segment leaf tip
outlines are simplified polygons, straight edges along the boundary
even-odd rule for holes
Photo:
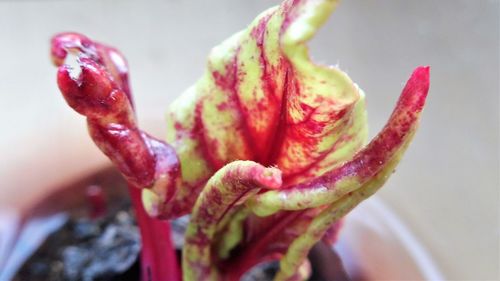
[[[281,171],[277,168],[273,167],[267,167],[269,168],[265,168],[263,172],[259,175],[258,180],[264,186],[269,189],[277,189],[281,187],[282,183],[282,175]]]

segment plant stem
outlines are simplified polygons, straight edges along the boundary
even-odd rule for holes
[[[135,187],[129,185],[129,192],[136,215],[138,224],[140,231],[142,243],[141,260],[141,281],[160,281],[164,280],[181,281],[180,272],[174,248],[172,244],[170,226],[169,222],[152,218],[146,213],[142,205],[141,198],[141,190]]]

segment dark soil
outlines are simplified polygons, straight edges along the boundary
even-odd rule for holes
[[[72,216],[62,228],[51,235],[32,257],[25,263],[14,280],[18,281],[31,280],[50,281],[69,280],[81,280],[85,281],[96,280],[139,280],[139,267],[138,258],[140,251],[140,236],[129,202],[122,202],[120,206],[110,209],[107,215],[96,219]]]

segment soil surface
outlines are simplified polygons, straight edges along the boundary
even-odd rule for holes
[[[119,206],[111,209],[106,216],[94,219],[86,217],[71,217],[61,229],[51,235],[32,257],[25,263],[14,280],[18,281],[31,280],[49,280],[53,281],[66,280],[81,280],[85,281],[98,280],[139,280],[139,273],[138,258],[141,246],[139,232],[129,202],[123,202]]]

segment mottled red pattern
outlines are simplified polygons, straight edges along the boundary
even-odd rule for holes
[[[286,107],[286,98],[282,89],[278,83],[277,79],[280,73],[284,73],[287,64],[281,60],[276,67],[270,64],[265,52],[264,41],[266,37],[266,27],[272,15],[271,13],[261,19],[257,25],[251,32],[251,35],[256,41],[259,52],[259,60],[262,72],[260,79],[264,93],[266,104],[264,105],[259,104],[258,111],[263,112],[267,117],[267,127],[263,132],[259,133],[254,129],[251,134],[259,152],[254,160],[265,165],[270,165],[272,154],[277,142],[282,138],[280,134],[283,130],[279,128],[284,120],[282,115],[285,111],[282,110]],[[247,122],[251,122],[253,119],[247,119]],[[252,115],[250,112],[246,115]]]
[[[245,241],[235,249],[232,258],[221,262],[219,267],[227,280],[238,280],[243,274],[254,266],[262,262],[280,259],[287,249],[289,244],[296,238],[303,233],[305,227],[320,210],[310,209],[305,211],[287,212],[281,212],[265,219],[252,216],[246,220],[245,231]]]
[[[282,34],[287,30],[289,26],[297,16],[293,13],[300,8],[300,6],[306,1],[300,0],[292,0],[290,1],[286,1],[281,4],[282,9],[284,18],[283,22],[281,26],[280,34]]]
[[[201,152],[207,162],[212,169],[212,172],[216,171],[218,166],[218,169],[225,164],[218,161],[213,157],[211,151],[208,149],[211,147],[216,147],[217,145],[216,143],[212,143],[209,145],[208,141],[205,135],[205,129],[203,123],[202,114],[202,110],[203,102],[201,102],[196,105],[195,112],[195,123],[192,134],[199,137],[199,146],[197,147]]]
[[[209,181],[203,192],[203,196],[197,201],[197,205],[193,211],[190,226],[195,229],[188,228],[186,238],[184,249],[183,266],[189,266],[193,271],[197,272],[197,276],[209,276],[204,274],[209,274],[212,267],[219,259],[214,255],[208,257],[214,261],[208,263],[201,263],[199,259],[192,259],[185,252],[196,251],[200,253],[206,253],[214,242],[215,228],[229,211],[244,202],[244,198],[250,196],[252,191],[256,191],[260,189],[277,189],[282,185],[281,174],[278,169],[268,168],[253,162],[253,164],[241,164],[241,162],[233,162],[225,167],[220,172],[220,181]],[[224,195],[219,190],[220,186],[224,186]]]
[[[355,176],[361,183],[373,177],[392,157],[401,146],[403,141],[407,135],[412,133],[412,127],[416,125],[417,118],[424,105],[426,96],[429,88],[429,67],[420,67],[415,70],[404,89],[394,110],[389,120],[381,132],[363,149],[359,152],[349,161],[337,168],[311,181],[293,186],[293,188],[308,189],[330,187],[334,187],[339,180],[348,176]]]

